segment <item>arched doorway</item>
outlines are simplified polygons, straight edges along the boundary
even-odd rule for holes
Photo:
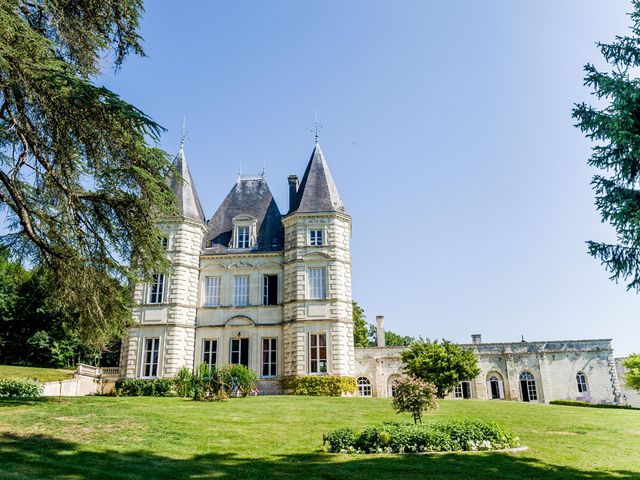
[[[532,373],[526,371],[521,373],[519,377],[521,390],[521,397],[524,402],[537,401],[538,397],[536,383],[535,379]]]
[[[495,372],[491,372],[487,377],[487,393],[488,399],[504,399],[504,389],[502,377],[499,373]]]

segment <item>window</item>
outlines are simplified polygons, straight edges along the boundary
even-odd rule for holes
[[[160,237],[161,247],[164,249],[162,250],[167,250],[168,248],[168,246],[169,240],[167,236],[162,236]]]
[[[488,399],[500,399],[504,398],[504,395],[502,381],[497,374],[490,376],[487,383],[488,387]]]
[[[220,306],[220,277],[205,277],[205,306]]]
[[[249,361],[249,338],[239,338],[237,339],[231,339],[230,358],[230,364],[235,365],[241,364],[248,367]]]
[[[308,269],[309,291],[309,299],[326,299],[326,269],[323,267],[318,268],[314,267]]]
[[[586,376],[581,372],[579,372],[576,376],[577,385],[579,394],[580,393],[586,393],[588,392],[588,388],[586,380]]]
[[[149,289],[148,303],[155,304],[163,303],[164,298],[165,274],[155,274]]]
[[[522,372],[519,377],[520,381],[521,388],[522,400],[526,402],[538,400],[536,384],[534,376],[529,372]]]
[[[209,339],[203,339],[202,359],[202,363],[208,365],[210,369],[211,367],[217,365],[217,340]]]
[[[264,275],[263,280],[263,305],[278,305],[278,275]]]
[[[262,377],[275,377],[277,374],[277,349],[276,351],[277,339],[275,338],[262,338]]]
[[[467,381],[463,381],[454,387],[454,398],[468,399],[471,398],[471,383]]]
[[[143,377],[157,377],[158,375],[159,344],[159,338],[145,338],[144,343],[142,374]]]
[[[312,246],[322,246],[324,243],[323,238],[324,234],[323,230],[309,230],[309,245]]]
[[[317,334],[310,334],[310,343],[309,358],[310,362],[309,369],[310,373],[327,373],[327,356],[326,333],[319,333]]]
[[[242,249],[246,249],[250,248],[250,226],[236,226],[236,243],[235,248]]]
[[[249,276],[234,276],[234,306],[245,306],[249,305]]]
[[[358,395],[362,397],[371,397],[372,395],[372,389],[371,384],[368,378],[364,377],[359,377],[357,382],[358,388]]]
[[[463,398],[462,388],[462,384],[460,383],[454,387],[454,398]]]

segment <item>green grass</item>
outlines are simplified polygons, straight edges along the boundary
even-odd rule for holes
[[[473,416],[500,421],[515,431],[529,450],[521,453],[460,453],[428,456],[406,455],[335,455],[322,453],[322,433],[347,424],[359,428],[372,423],[390,420],[410,421],[408,416],[395,415],[388,399],[277,397],[257,397],[218,403],[198,403],[175,398],[127,398],[87,397],[30,401],[0,400],[0,478],[105,479],[191,478],[240,479],[278,478],[379,480],[386,479],[555,479],[570,480],[640,479],[640,412],[490,401],[443,401],[434,417]]]
[[[0,365],[0,378],[8,378],[12,379],[21,378],[34,378],[44,382],[71,379],[75,370],[65,369],[45,368],[5,365]]]

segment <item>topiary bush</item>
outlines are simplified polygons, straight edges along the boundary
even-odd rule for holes
[[[295,395],[320,396],[341,396],[345,394],[355,394],[357,387],[357,383],[355,377],[325,376],[306,376],[302,377],[290,377],[284,380],[284,389]]]
[[[422,424],[385,423],[368,427],[358,434],[347,426],[324,435],[324,440],[328,445],[328,451],[336,453],[412,453],[458,451],[496,450],[516,447],[520,446],[519,439],[509,429],[497,423],[476,419],[455,419],[451,420],[443,420]]]
[[[174,383],[173,379],[165,378],[161,378],[157,379],[121,379],[116,381],[116,386],[115,391],[117,396],[145,396],[164,397],[171,396]]]
[[[40,397],[43,392],[43,384],[37,380],[29,378],[17,379],[12,379],[0,378],[0,397],[23,398],[31,398]]]

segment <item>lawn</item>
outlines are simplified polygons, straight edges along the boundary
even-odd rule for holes
[[[0,365],[0,378],[34,378],[44,382],[71,379],[75,370],[65,369],[44,368],[6,365]]]
[[[198,403],[175,398],[122,398],[94,397],[38,400],[34,401],[0,400],[0,478],[119,479],[179,478],[256,479],[260,478],[351,479],[381,480],[386,479],[564,479],[640,479],[640,412],[490,401],[442,401],[436,417],[475,416],[497,420],[511,427],[530,450],[519,453],[462,453],[424,456],[410,455],[335,455],[322,453],[322,433],[343,425],[363,426],[386,420],[409,420],[409,416],[396,416],[387,399],[310,398],[273,396],[231,400],[223,403]]]

